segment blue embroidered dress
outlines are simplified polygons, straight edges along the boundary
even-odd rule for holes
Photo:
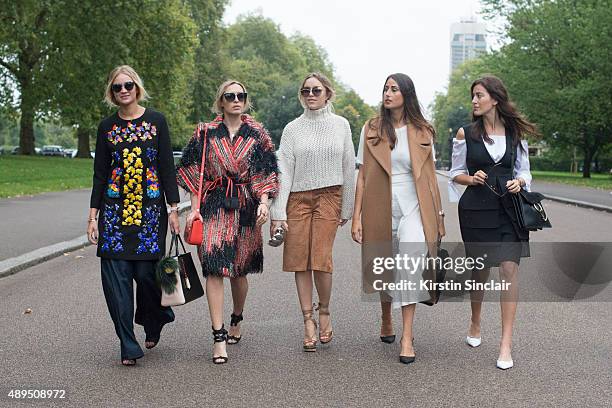
[[[168,225],[166,203],[178,203],[180,199],[178,190],[168,127],[163,114],[147,108],[143,115],[134,120],[124,120],[116,113],[101,122],[98,129],[95,154],[93,184],[90,207],[99,209],[99,236],[97,254],[101,258],[132,260],[157,260],[165,254],[165,239]]]

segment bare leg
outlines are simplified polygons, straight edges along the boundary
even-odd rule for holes
[[[312,271],[303,271],[299,272],[295,272],[295,278],[297,291],[301,309],[304,313],[304,311],[312,310],[313,301],[312,299],[313,285],[313,276]],[[316,338],[315,327],[314,323],[309,320],[304,323],[304,340],[311,340]]]
[[[243,311],[249,287],[247,277],[243,275],[243,277],[230,278],[232,296],[233,304],[233,314],[237,315],[241,315]],[[240,322],[238,325],[229,327],[229,335],[231,336],[240,337]]]
[[[482,302],[484,295],[484,291],[480,290],[474,290],[470,292],[471,304],[471,320],[468,332],[468,336],[477,338],[481,338],[481,318]],[[489,278],[490,268],[487,268],[480,271],[472,271],[472,279],[478,282],[484,282]]]
[[[412,342],[413,336],[413,322],[416,306],[416,304],[409,304],[411,305],[402,306],[402,312],[403,326],[402,337],[400,342],[401,348],[400,356],[406,356],[411,357],[415,355]]]
[[[332,274],[327,272],[319,271],[313,271],[314,281],[322,311],[320,309],[319,318],[320,332],[329,334],[332,330],[330,315],[328,310],[331,296],[332,286]],[[321,341],[326,342],[328,337]]]
[[[500,263],[500,279],[511,284],[507,291],[503,291],[500,297],[502,324],[502,336],[500,346],[499,360],[506,361],[512,360],[511,352],[512,344],[512,335],[516,312],[518,297],[518,264],[510,261]]]
[[[224,287],[223,277],[209,276],[206,280],[206,295],[213,329],[217,330],[222,328],[223,323],[223,309]],[[213,356],[227,356],[226,349],[226,345],[225,341],[220,343],[214,343],[213,352]]]

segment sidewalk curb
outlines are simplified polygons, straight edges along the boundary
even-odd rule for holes
[[[576,200],[545,194],[544,193],[545,198],[549,200],[558,202],[566,204],[569,204],[581,207],[586,208],[612,213],[612,207],[591,203],[583,201]],[[450,178],[445,172],[440,170],[436,170],[436,173],[445,177]]]
[[[0,261],[0,278],[15,274],[23,270],[60,256],[66,253],[74,251],[91,245],[88,240],[87,235],[83,235],[72,240],[62,242],[41,248],[35,250],[19,256]],[[191,208],[191,202],[184,202],[179,204],[179,214],[183,213]]]

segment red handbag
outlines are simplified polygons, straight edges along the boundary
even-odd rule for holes
[[[202,245],[203,239],[203,222],[199,219],[194,219],[191,224],[186,225],[184,235],[185,241],[190,244],[199,246]],[[199,180],[198,199],[195,208],[191,209],[199,212],[202,198],[202,193],[204,173],[205,166],[207,134],[208,126],[205,125],[203,140],[203,146],[202,159],[199,176]]]

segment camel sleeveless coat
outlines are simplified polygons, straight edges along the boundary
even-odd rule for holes
[[[374,257],[393,257],[392,237],[391,190],[391,148],[387,139],[383,137],[378,145],[374,145],[380,131],[378,127],[371,128],[370,123],[366,123],[363,164],[361,168],[364,179],[364,190],[362,202],[362,232],[363,236],[362,255],[362,271],[364,291],[373,292],[372,282],[376,279],[388,280],[392,272],[386,272],[381,275],[373,275],[372,270]],[[437,254],[437,241],[445,235],[444,218],[436,175],[432,150],[433,138],[431,132],[425,128],[419,129],[409,123],[407,129],[411,164],[427,246],[430,254]],[[428,273],[427,279],[435,280],[435,273]]]

